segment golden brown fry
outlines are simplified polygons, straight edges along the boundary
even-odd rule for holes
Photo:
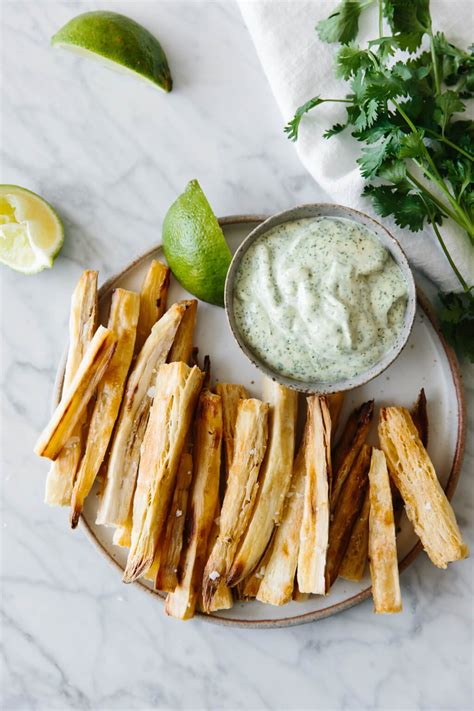
[[[213,597],[221,579],[227,579],[239,541],[247,527],[254,504],[258,485],[257,480],[266,449],[268,434],[268,405],[256,399],[241,400],[239,405],[235,432],[234,457],[229,475],[220,518],[219,535],[205,568],[203,582],[203,604],[206,611],[210,609]]]
[[[166,528],[161,549],[160,567],[156,579],[156,589],[172,593],[178,584],[178,571],[183,542],[184,527],[186,516],[189,489],[192,479],[192,455],[188,452],[183,452],[181,458],[171,506],[166,524]]]
[[[372,591],[374,602],[374,609],[376,613],[393,613],[401,611],[402,607],[399,579],[395,530],[389,477],[385,457],[382,451],[373,448],[369,476],[370,483],[369,550],[370,567],[372,582]]]
[[[263,387],[263,400],[269,404],[269,434],[267,450],[259,478],[259,486],[254,507],[248,527],[241,540],[226,583],[232,587],[249,575],[258,563],[266,548],[275,525],[279,524],[284,503],[291,479],[294,457],[296,420],[297,412],[297,393],[265,377]]]
[[[339,576],[347,580],[358,582],[363,578],[368,559],[369,516],[370,508],[370,495],[367,488],[362,506],[353,528],[349,544],[339,570]]]
[[[90,422],[85,450],[74,486],[71,507],[71,524],[73,528],[77,525],[85,500],[91,489],[104,458],[119,410],[125,383],[133,354],[140,303],[138,294],[122,289],[115,289],[112,299],[108,327],[117,339],[117,345],[113,356],[98,387],[97,396]]]
[[[293,593],[293,600],[296,601],[300,602],[305,601],[309,598],[309,593],[302,593],[299,589],[298,584],[296,579],[295,581]]]
[[[67,442],[85,410],[113,355],[116,345],[116,338],[110,330],[100,326],[97,330],[85,353],[83,358],[70,386],[52,416],[50,421],[39,438],[35,448],[35,453],[53,460],[57,458],[61,450]]]
[[[234,451],[235,428],[237,416],[238,407],[240,400],[248,398],[247,392],[244,386],[238,384],[218,383],[216,386],[216,392],[221,396],[223,411],[223,434],[224,440],[225,462],[226,478],[228,476],[232,463]]]
[[[449,562],[460,560],[468,555],[468,549],[463,540],[452,508],[440,484],[430,458],[420,439],[419,434],[408,410],[400,407],[386,407],[381,410],[378,430],[381,445],[388,462],[390,474],[405,503],[406,513],[432,562],[440,568],[446,568]]]
[[[153,260],[150,265],[144,280],[140,294],[140,308],[135,349],[138,354],[149,335],[154,325],[163,315],[167,308],[167,297],[170,279],[170,272],[169,268],[157,260]]]
[[[133,524],[131,516],[124,525],[115,528],[113,536],[113,544],[118,546],[125,547],[129,548],[131,544],[131,533]]]
[[[428,435],[429,429],[427,409],[427,402],[424,388],[422,388],[419,393],[418,397],[412,408],[411,415],[416,428],[417,428],[422,444],[426,448],[428,444]]]
[[[168,357],[168,362],[181,361],[190,364],[193,350],[193,342],[197,313],[198,300],[189,300],[184,302],[187,308],[177,332]]]
[[[330,524],[329,539],[326,568],[326,583],[328,591],[337,578],[342,561],[348,546],[353,528],[362,507],[368,484],[368,474],[371,457],[371,447],[364,443],[347,477],[339,497],[337,506],[335,510]]]
[[[326,397],[328,407],[331,419],[331,426],[333,437],[336,432],[337,427],[339,422],[341,412],[345,397],[345,392],[335,392],[337,393],[328,394]]]
[[[191,368],[180,361],[160,366],[156,381],[156,391],[142,447],[137,484],[133,505],[133,524],[131,545],[123,578],[124,582],[132,582],[147,572],[153,562],[155,551],[159,542],[169,507],[181,455],[204,375],[197,367]]]
[[[209,607],[207,613],[218,611],[224,609],[228,609],[232,608],[234,599],[232,590],[227,585],[224,579],[221,579],[217,587]],[[219,525],[221,509],[220,500],[218,500],[215,516],[208,541],[207,552],[204,564],[211,554],[214,546],[219,534]],[[203,569],[200,575],[199,598],[198,606],[201,611],[205,612],[203,603],[202,592],[202,581]]]
[[[69,346],[62,391],[64,396],[69,387],[97,327],[98,317],[98,300],[97,283],[98,275],[96,271],[86,270],[82,275],[75,289],[72,297],[69,324]],[[87,411],[78,423],[69,439],[51,466],[46,483],[45,502],[50,505],[69,506],[73,487],[83,448],[84,433]]]
[[[300,591],[304,593],[326,594],[325,571],[329,529],[329,510],[331,471],[331,422],[328,408],[324,397],[313,396],[308,399],[308,420],[305,457],[306,467],[303,518],[300,533],[300,545],[298,558],[297,579]]]
[[[185,529],[185,544],[181,560],[179,584],[172,593],[168,595],[165,608],[167,614],[182,619],[188,619],[194,615],[196,604],[199,596],[210,536],[219,502],[219,485],[223,423],[222,418],[222,405],[220,397],[204,390],[200,397],[196,417],[194,456],[194,472]]]
[[[305,463],[305,442],[303,441],[294,463],[293,472],[280,526],[276,528],[270,545],[269,559],[266,561],[262,579],[256,596],[259,601],[275,605],[283,605],[290,601],[293,594],[300,542],[300,532],[303,515],[306,468]]]
[[[366,438],[373,417],[374,405],[374,401],[372,400],[363,404],[352,412],[344,429],[341,439],[338,443],[335,450],[333,460],[333,476],[331,498],[331,511],[334,511],[340,493],[346,478]]]
[[[97,515],[97,523],[110,526],[123,526],[130,517],[140,457],[140,452],[152,402],[157,369],[165,362],[177,330],[186,309],[186,304],[182,302],[173,305],[154,326],[140,353],[128,378],[126,388],[113,438],[107,470],[107,475]]]

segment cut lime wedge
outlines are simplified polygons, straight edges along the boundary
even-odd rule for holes
[[[158,40],[145,28],[131,19],[118,13],[107,11],[94,11],[82,14],[72,19],[52,37],[51,44],[56,47],[61,47],[77,54],[90,57],[117,71],[138,77],[168,92],[172,90],[172,80],[166,56]]]
[[[10,185],[0,185],[0,261],[13,269],[26,274],[33,274],[51,267],[62,246],[64,239],[64,232],[62,223],[58,216],[51,206],[37,194],[18,186]]]

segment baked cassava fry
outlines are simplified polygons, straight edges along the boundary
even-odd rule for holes
[[[263,399],[269,406],[269,432],[267,449],[261,469],[255,504],[248,526],[241,540],[227,580],[228,585],[236,585],[251,573],[263,555],[275,526],[279,524],[284,503],[291,479],[294,457],[296,419],[297,413],[297,392],[275,382],[268,378],[263,379]]]
[[[131,545],[123,578],[124,582],[132,582],[147,572],[153,562],[155,551],[159,542],[169,508],[180,459],[201,387],[204,374],[196,367],[191,368],[182,362],[175,362],[161,366],[157,374],[154,398],[147,427],[143,441],[136,489],[133,502],[133,523],[131,539]]]
[[[312,396],[308,398],[307,426],[305,448],[305,464],[306,468],[303,515],[300,533],[300,542],[298,558],[297,579],[299,590],[303,593],[326,594],[325,573],[329,529],[331,470],[331,424],[329,411],[324,397]]]
[[[155,325],[140,352],[128,378],[118,420],[113,437],[105,482],[97,514],[97,523],[109,526],[124,526],[130,517],[140,457],[140,451],[146,428],[153,396],[157,370],[166,360],[178,327],[186,310],[186,304],[181,302],[173,305]]]
[[[372,400],[362,404],[352,412],[347,422],[340,440],[336,446],[333,457],[333,476],[331,498],[331,512],[335,507],[340,493],[346,478],[367,436],[373,416],[374,408],[374,401]]]
[[[267,446],[268,430],[268,405],[256,399],[240,400],[237,416],[234,445],[234,455],[228,479],[220,517],[219,534],[205,568],[203,582],[203,604],[206,611],[210,609],[215,592],[222,578],[226,580],[232,564],[238,544],[247,527],[254,505],[258,484],[258,476]]]
[[[154,325],[163,315],[167,308],[167,297],[170,279],[170,269],[158,260],[153,260],[151,263],[146,275],[140,293],[140,308],[135,347],[135,352],[139,353],[142,347],[149,335]]]
[[[412,407],[411,414],[413,421],[418,431],[419,436],[424,447],[426,448],[428,444],[428,435],[429,429],[427,409],[427,402],[424,388],[422,388],[419,393],[417,400]]]
[[[126,379],[133,355],[140,302],[138,294],[122,289],[116,289],[112,297],[108,327],[115,336],[117,342],[115,351],[99,384],[96,399],[90,421],[85,449],[74,486],[71,507],[71,524],[73,528],[77,525],[86,498],[90,491],[105,456],[119,410]]]
[[[238,408],[240,400],[248,398],[246,389],[240,384],[218,383],[216,386],[216,391],[220,396],[222,400],[223,416],[223,432],[226,478],[230,470],[233,458],[234,448],[235,428]]]
[[[53,414],[48,424],[36,443],[35,453],[53,460],[57,458],[61,450],[67,442],[84,412],[96,389],[114,353],[116,345],[116,338],[111,331],[103,327],[99,326],[84,354],[83,358],[70,385]]]
[[[368,560],[369,515],[370,509],[370,496],[368,488],[367,488],[362,506],[353,528],[349,544],[339,570],[339,576],[347,580],[358,582],[363,578]]]
[[[299,552],[301,523],[303,517],[305,478],[306,473],[305,460],[305,447],[303,442],[294,461],[293,472],[280,525],[275,529],[270,546],[270,557],[265,561],[263,575],[256,596],[259,601],[275,605],[284,605],[292,599]]]
[[[326,567],[326,583],[328,591],[337,578],[341,564],[348,546],[355,523],[362,507],[368,484],[368,474],[371,457],[371,447],[364,443],[357,457],[353,464],[342,489],[330,523],[329,536],[329,543]]]
[[[63,397],[67,391],[98,325],[98,297],[97,286],[98,272],[87,269],[82,275],[75,289],[72,297],[69,324],[69,345],[63,384]],[[66,506],[70,504],[73,486],[83,449],[87,412],[85,412],[73,431],[71,436],[51,466],[46,483],[45,502],[50,505]]]
[[[181,361],[191,365],[193,349],[193,343],[198,304],[197,300],[188,300],[183,302],[186,306],[186,310],[179,326],[168,357],[168,362]]]
[[[201,575],[201,583],[199,593],[199,598],[198,607],[203,612],[209,613],[225,609],[231,609],[234,601],[233,592],[226,582],[224,578],[219,581],[209,606],[206,611],[203,604],[202,587],[202,573]],[[211,554],[219,534],[219,524],[221,508],[219,499],[216,510],[216,513],[210,533],[205,563]]]
[[[453,510],[439,482],[433,465],[408,410],[401,407],[386,407],[381,409],[378,429],[380,442],[388,463],[390,474],[404,501],[406,513],[432,562],[438,567],[446,568],[448,563],[465,558],[468,554],[468,549],[462,538]]]
[[[334,437],[339,422],[343,404],[345,397],[345,392],[337,392],[326,395],[327,403],[331,419],[331,428],[333,437]]]
[[[178,571],[183,542],[184,527],[186,515],[189,489],[192,479],[192,455],[188,452],[182,453],[177,476],[176,484],[167,521],[161,549],[160,565],[155,585],[158,590],[172,592],[178,584]]]
[[[196,415],[193,478],[185,527],[185,542],[182,554],[179,576],[179,583],[172,593],[168,594],[165,609],[168,615],[183,619],[193,618],[201,587],[202,577],[207,555],[209,540],[219,501],[219,486],[223,424],[222,413],[222,405],[220,397],[207,391],[203,391],[200,396]]]
[[[393,515],[392,501],[389,477],[385,457],[382,451],[373,447],[369,474],[370,488],[369,541],[368,545],[374,604],[375,613],[393,613],[401,611],[402,607],[399,579],[395,527]]]

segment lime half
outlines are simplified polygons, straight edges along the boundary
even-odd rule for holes
[[[52,38],[51,42],[54,47],[62,47],[77,54],[95,59],[115,70],[130,74],[150,82],[167,92],[171,91],[172,80],[166,56],[158,40],[144,27],[131,19],[118,13],[106,11],[95,11],[82,14],[74,18],[61,28]]]
[[[10,185],[0,185],[0,261],[17,271],[27,274],[33,274],[51,267],[64,242],[64,232],[62,223],[58,216],[51,206],[37,194],[18,186]]]
[[[185,289],[202,300],[222,306],[224,302],[224,287],[226,275],[231,261],[231,253],[219,224],[197,180],[192,180],[187,186],[185,190],[171,206],[166,214],[163,225],[163,249],[172,272]]]

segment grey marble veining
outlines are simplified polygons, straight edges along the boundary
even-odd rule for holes
[[[230,630],[195,621],[183,624],[166,618],[159,603],[134,586],[123,586],[113,568],[100,556],[80,531],[69,531],[66,512],[48,509],[42,502],[47,465],[32,455],[33,442],[48,416],[54,374],[64,345],[70,293],[83,267],[99,268],[102,281],[160,239],[160,222],[168,206],[190,178],[198,177],[218,214],[271,212],[325,197],[303,169],[282,131],[281,119],[236,6],[231,2],[74,2],[2,0],[1,9],[0,69],[2,82],[0,141],[0,182],[16,183],[37,191],[56,205],[65,221],[67,240],[54,269],[30,279],[1,268],[1,524],[1,706],[8,710],[125,709],[472,709],[472,561],[452,566],[448,572],[435,569],[423,554],[402,576],[404,614],[392,617],[374,617],[370,601],[341,615],[311,625],[284,630]],[[118,10],[142,22],[161,39],[171,64],[176,89],[169,96],[49,46],[49,37],[69,18],[82,11],[101,7]],[[461,526],[473,547],[473,448],[471,436],[455,503]],[[474,373],[463,367],[472,402]]]

